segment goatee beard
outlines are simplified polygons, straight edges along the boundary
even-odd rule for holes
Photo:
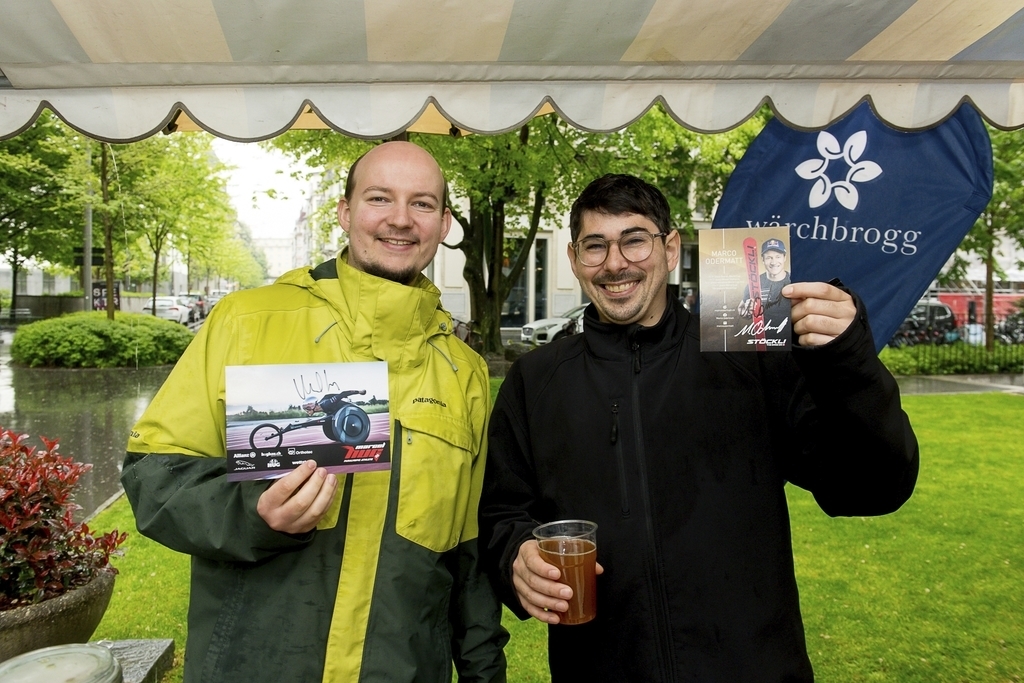
[[[411,285],[414,281],[420,272],[413,267],[400,271],[390,270],[378,264],[369,263],[365,265],[364,272],[372,275],[404,285]]]

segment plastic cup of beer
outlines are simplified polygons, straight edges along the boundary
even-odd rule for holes
[[[561,573],[560,582],[569,586],[574,593],[568,603],[568,611],[559,614],[561,624],[572,625],[586,623],[595,618],[597,613],[596,596],[596,523],[583,520],[564,520],[544,524],[536,528],[533,533],[537,541],[542,559],[558,568]]]

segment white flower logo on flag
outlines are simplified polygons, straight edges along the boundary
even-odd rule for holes
[[[824,158],[804,161],[795,168],[796,173],[802,178],[815,181],[810,191],[809,200],[809,208],[817,208],[826,203],[834,192],[836,198],[843,207],[852,210],[856,209],[859,201],[859,193],[854,183],[871,181],[881,175],[882,169],[876,162],[860,159],[866,148],[867,142],[867,132],[862,130],[850,136],[842,147],[835,136],[826,131],[820,131],[817,140],[818,153]],[[845,180],[831,181],[826,174],[829,161],[843,159],[849,168]]]

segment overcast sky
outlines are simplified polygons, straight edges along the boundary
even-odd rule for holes
[[[256,143],[239,143],[217,138],[213,142],[213,148],[216,154],[226,165],[236,167],[229,172],[228,192],[240,220],[250,228],[254,237],[290,237],[305,200],[309,184],[308,180],[292,178],[292,172],[309,172],[307,167],[294,163],[282,153],[276,150],[265,150]],[[276,195],[273,199],[266,194],[268,190],[273,190]]]

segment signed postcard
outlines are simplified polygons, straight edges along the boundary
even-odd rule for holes
[[[699,230],[700,286],[700,334],[702,351],[781,351],[790,349],[791,339],[790,301],[780,293],[791,280],[790,239],[788,226],[774,227]]]
[[[230,366],[226,367],[226,419],[228,480],[235,481],[275,478],[283,476],[311,458],[333,474],[390,469],[390,430],[387,363],[383,362],[354,363]]]

